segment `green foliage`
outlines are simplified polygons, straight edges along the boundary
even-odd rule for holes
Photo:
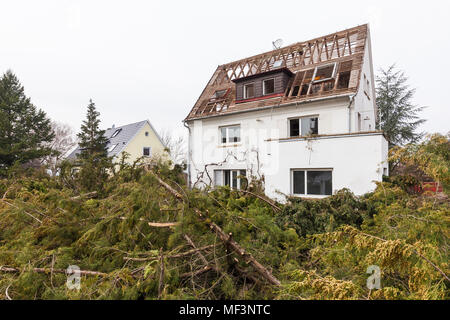
[[[108,177],[109,172],[112,168],[112,160],[107,155],[107,147],[109,140],[105,135],[105,131],[99,129],[100,120],[99,117],[99,113],[96,109],[94,104],[91,99],[88,107],[86,119],[83,122],[81,126],[81,132],[77,135],[80,141],[79,144],[80,152],[77,156],[78,160],[74,165],[77,169],[77,177],[81,191],[95,191],[102,192],[103,190],[104,184]],[[72,168],[69,169],[73,172]]]
[[[410,89],[407,83],[407,78],[403,72],[395,70],[395,64],[386,70],[380,70],[381,74],[376,79],[376,101],[379,111],[379,116],[377,120],[377,127],[383,130],[389,142],[390,147],[403,145],[407,143],[416,142],[424,135],[416,132],[419,126],[427,120],[419,118],[418,113],[422,111],[425,107],[419,107],[413,104],[412,100],[416,89]]]
[[[358,197],[345,189],[328,198],[312,200],[290,198],[286,204],[276,203],[281,212],[262,199],[257,187],[261,183],[252,181],[252,192],[235,190],[225,187],[208,190],[189,190],[184,184],[185,179],[181,167],[158,161],[151,167],[127,163],[125,156],[111,171],[103,186],[103,191],[92,198],[80,192],[80,177],[62,169],[60,177],[52,178],[39,171],[17,171],[8,178],[0,180],[0,266],[16,268],[18,272],[0,272],[0,299],[6,298],[6,288],[11,299],[401,299],[449,299],[449,273],[448,244],[450,217],[449,202],[445,196],[419,196],[407,192],[408,178],[394,178],[378,184],[374,192]],[[282,282],[281,287],[272,286],[239,254],[231,250],[207,225],[212,222],[216,224]],[[83,270],[105,273],[101,275],[82,275],[80,291],[66,288],[66,275],[55,270],[64,270],[70,265],[77,265]],[[381,270],[381,289],[369,290],[366,285],[369,265],[378,265]],[[161,186],[153,172],[181,194],[181,202]],[[186,235],[201,250],[194,253]],[[178,223],[169,227],[154,226],[154,223]],[[429,146],[419,152],[436,152]],[[46,268],[44,273],[35,272],[33,268]],[[202,212],[203,218],[199,218],[197,211]]]
[[[80,158],[84,159],[97,158],[103,158],[107,157],[107,149],[108,139],[105,135],[105,130],[102,130],[99,128],[100,120],[99,118],[100,114],[95,108],[95,104],[91,99],[88,106],[87,111],[86,120],[84,120],[81,126],[81,132],[77,134],[79,140],[80,155],[79,153]]]
[[[409,144],[403,148],[398,147],[393,149],[390,156],[390,161],[399,162],[407,166],[415,166],[433,180],[442,184],[447,193],[449,192],[450,184],[450,133],[445,136],[438,134],[427,136],[427,139],[421,143],[417,144]]]
[[[322,200],[294,198],[289,199],[288,205],[284,206],[283,210],[277,217],[277,223],[281,226],[294,228],[301,237],[305,236],[309,234],[320,233],[327,231],[332,231],[341,225],[345,224],[358,227],[362,224],[364,216],[370,213],[367,209],[367,204],[362,200],[355,197],[353,193],[347,189],[342,189],[334,195]]]
[[[48,146],[54,137],[54,133],[51,127],[51,124],[44,111],[37,109],[25,95],[24,90],[18,79],[11,71],[7,71],[0,79],[0,175],[6,175],[8,170],[15,164],[26,164],[33,160],[38,159],[51,154],[55,152]]]

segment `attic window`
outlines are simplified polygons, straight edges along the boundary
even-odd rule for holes
[[[244,99],[253,98],[255,95],[254,84],[252,83],[253,84],[248,84],[244,85]]]
[[[119,144],[113,144],[115,145],[111,145],[108,149],[108,152],[112,152],[117,146]]]
[[[263,81],[263,95],[273,94],[275,91],[275,79],[268,79]]]
[[[145,133],[145,136],[148,136],[149,134],[149,132],[147,130]]]
[[[335,77],[336,65],[336,63],[333,64],[316,67],[315,74],[313,78],[313,83],[316,83],[329,80]]]
[[[112,134],[111,138],[113,138],[117,136],[121,131],[123,129],[119,129],[115,130],[116,131]]]
[[[223,98],[225,95],[227,91],[228,90],[218,90],[212,95],[211,99],[216,99]]]

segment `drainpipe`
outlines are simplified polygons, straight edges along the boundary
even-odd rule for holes
[[[349,97],[350,101],[349,105],[348,106],[348,132],[351,133],[351,106],[353,103],[356,95],[355,94]]]
[[[190,167],[191,145],[191,130],[189,126],[187,125],[185,121],[183,121],[183,125],[188,129],[188,149],[187,166],[188,184],[188,188],[191,188],[191,171]]]

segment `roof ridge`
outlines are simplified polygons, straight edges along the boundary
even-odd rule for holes
[[[281,51],[287,49],[287,48],[314,41],[325,38],[342,33],[350,32],[359,30],[362,27],[369,27],[369,23],[365,23],[360,25],[331,33],[328,34],[323,36],[316,37],[312,39],[301,41],[296,42],[283,47],[278,49],[271,50],[258,54],[240,59],[235,60],[224,64],[218,65],[218,67],[221,67],[236,63],[241,61],[253,59],[262,56],[278,51]]]

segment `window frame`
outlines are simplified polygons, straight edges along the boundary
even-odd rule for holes
[[[290,170],[290,192],[292,196],[309,197],[327,197],[333,195],[333,175],[334,169],[332,168],[296,168]],[[309,194],[308,191],[308,172],[316,172],[318,171],[327,172],[331,172],[331,194],[323,194],[319,195],[315,194]],[[294,193],[294,172],[298,172],[303,170],[304,174],[304,194],[298,194]]]
[[[313,134],[315,135],[319,135],[319,131],[318,129],[319,125],[319,121],[320,115],[319,114],[315,114],[313,115],[309,115],[297,117],[294,117],[288,118],[287,133],[289,138],[296,138],[305,137],[308,135],[304,135],[302,131],[301,120],[301,119],[306,118],[317,118],[317,134]],[[299,120],[299,135],[297,136],[291,136],[291,120]]]
[[[146,157],[151,157],[151,147],[143,147],[143,156]],[[146,155],[145,154],[145,149],[147,149],[150,151],[148,153],[150,154]]]
[[[122,128],[117,128],[119,129],[116,129],[110,137],[111,138],[115,138],[122,130]]]
[[[118,146],[118,143],[112,145],[108,148],[107,152],[110,153]]]
[[[242,178],[239,178],[239,176],[245,176],[247,179],[247,170],[245,169],[215,169],[213,175],[214,173],[214,187],[227,186],[231,187],[229,188],[240,190],[240,189],[242,185]],[[221,180],[219,185],[216,180],[217,174],[220,170],[220,174]],[[236,179],[236,187],[233,186],[233,180],[234,180],[233,176],[235,173]],[[227,178],[226,171],[229,172],[228,179]],[[241,174],[244,170],[245,174]],[[227,179],[229,184],[227,184],[226,185]]]
[[[249,83],[243,84],[243,99],[249,99],[254,98],[256,97],[255,92],[255,82],[253,82]],[[246,94],[246,87],[252,85],[253,87],[253,96],[249,97]]]
[[[220,126],[219,129],[219,144],[221,145],[234,144],[241,143],[242,139],[241,138],[241,125],[239,124],[235,124],[233,125]],[[229,130],[231,128],[235,128],[238,127],[239,129],[239,141],[230,141],[230,137]],[[223,136],[222,135],[222,130],[225,129],[225,142],[222,141]]]
[[[275,94],[275,77],[271,78],[268,78],[263,80],[262,82],[263,96],[274,94]],[[270,81],[271,79],[273,82],[273,92],[269,93],[266,93],[266,87],[265,83],[266,81]]]
[[[331,80],[336,78],[337,68],[337,63],[335,62],[333,63],[327,64],[315,67],[314,73],[310,84],[315,84]],[[317,72],[319,69],[323,69],[328,67],[333,65],[333,71],[331,77],[317,80],[313,80],[316,78]]]

